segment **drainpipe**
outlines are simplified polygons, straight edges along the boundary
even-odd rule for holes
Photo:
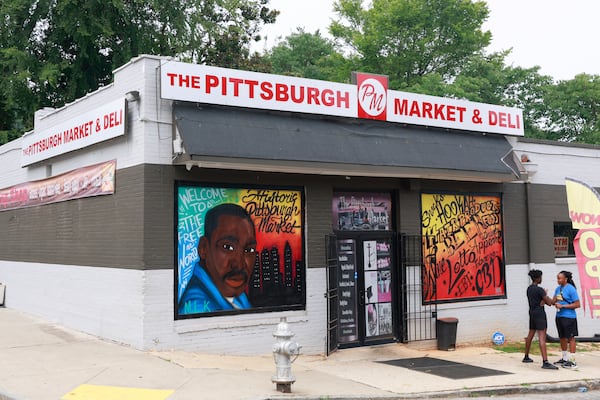
[[[527,174],[524,181],[525,189],[526,212],[527,228],[527,249],[528,269],[531,270],[535,269],[535,264],[532,259],[533,255],[533,245],[532,224],[533,220],[531,210],[530,188],[529,175]]]

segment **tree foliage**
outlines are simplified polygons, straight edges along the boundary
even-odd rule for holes
[[[570,80],[555,82],[551,77],[539,74],[540,67],[524,68],[505,64],[510,50],[488,54],[486,50],[492,35],[481,28],[490,13],[485,2],[476,0],[337,0],[333,5],[338,18],[329,26],[333,41],[317,32],[311,33],[299,29],[262,54],[249,54],[250,41],[260,40],[260,27],[275,21],[278,12],[268,7],[268,0],[66,0],[4,0],[0,5],[3,18],[0,22],[0,143],[13,139],[32,127],[34,111],[45,106],[58,107],[110,82],[113,70],[141,53],[174,56],[184,61],[347,83],[353,70],[388,75],[390,88],[407,91],[521,108],[524,112],[525,136],[546,139],[600,144],[600,123],[598,115],[600,100],[600,76],[581,74]]]
[[[571,80],[555,83],[552,77],[539,74],[540,67],[526,68],[505,65],[510,50],[486,55],[485,50],[491,39],[491,32],[482,31],[482,25],[490,13],[484,1],[458,0],[374,0],[370,2],[359,0],[338,0],[333,4],[339,19],[331,24],[330,32],[353,58],[352,63],[364,71],[388,75],[390,88],[433,95],[451,97],[524,109],[525,136],[572,142],[600,143],[600,124],[598,116],[598,107],[600,103],[600,77],[581,74]]]
[[[259,32],[262,25],[274,22],[278,12],[268,8],[268,0],[35,0],[4,0],[0,5],[0,12],[4,16],[0,24],[0,130],[7,137],[31,128],[34,110],[45,106],[58,107],[110,82],[113,70],[140,54],[176,56],[186,61],[200,62],[229,67],[239,67],[248,63],[250,41],[260,39]]]
[[[481,50],[488,45],[491,39],[491,33],[482,31],[481,27],[489,12],[484,1],[456,0],[372,0],[370,8],[363,8],[362,0],[339,0],[333,4],[339,19],[331,24],[330,31],[334,37],[342,42],[350,51],[358,56],[365,71],[388,75],[391,88],[400,89],[408,88],[420,82],[423,76],[436,73],[446,81],[459,73],[465,59]]]
[[[571,80],[560,81],[555,85],[547,86],[543,106],[540,112],[539,125],[543,135],[537,135],[554,140],[585,143],[600,144],[600,75],[579,74]]]
[[[307,33],[301,28],[297,28],[297,30],[273,47],[266,55],[272,67],[272,73],[331,81],[343,81],[349,79],[351,74],[350,63],[337,51],[334,42],[322,36],[318,30],[314,33]]]

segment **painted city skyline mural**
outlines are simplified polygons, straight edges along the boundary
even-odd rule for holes
[[[201,316],[246,310],[252,312],[292,309],[302,309],[305,305],[305,270],[303,240],[303,191],[294,189],[264,187],[248,188],[216,187],[180,183],[177,188],[177,254],[176,285],[176,316]],[[207,236],[208,228],[212,232]]]

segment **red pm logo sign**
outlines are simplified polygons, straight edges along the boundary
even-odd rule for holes
[[[358,99],[358,117],[368,119],[387,120],[387,100],[388,80],[387,76],[360,73],[356,73],[356,79]]]

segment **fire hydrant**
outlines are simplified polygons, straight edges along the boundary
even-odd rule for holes
[[[273,332],[276,342],[273,346],[273,353],[276,366],[276,374],[272,378],[272,382],[276,383],[277,391],[284,393],[291,393],[291,386],[296,380],[291,371],[291,365],[297,358],[300,352],[301,346],[297,343],[290,340],[294,335],[290,330],[285,317],[281,317],[277,329]]]

